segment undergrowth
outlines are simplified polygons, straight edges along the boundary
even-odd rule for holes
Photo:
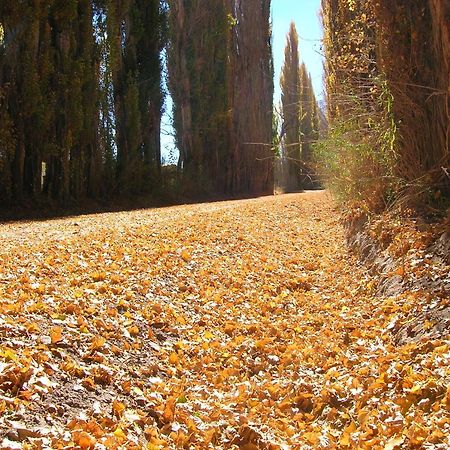
[[[355,95],[340,99],[346,110],[345,116],[340,115],[331,122],[327,135],[316,143],[313,148],[314,156],[324,183],[335,195],[339,201],[364,203],[370,211],[378,211],[392,204],[400,187],[400,180],[395,176],[397,128],[392,112],[393,99],[386,82],[379,78],[375,78],[370,94],[377,96],[377,109],[367,110],[367,101]]]

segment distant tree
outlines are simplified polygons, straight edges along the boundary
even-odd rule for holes
[[[281,100],[283,123],[282,127],[283,133],[283,145],[284,157],[287,163],[287,178],[285,188],[289,191],[294,191],[301,188],[301,127],[301,88],[300,65],[298,42],[298,34],[294,23],[292,21],[287,37],[286,42],[284,63],[281,72],[280,84],[281,86]]]
[[[318,106],[314,91],[312,84],[311,77],[307,70],[306,66],[303,62],[300,67],[300,131],[301,153],[300,159],[301,163],[300,171],[301,175],[300,184],[302,188],[309,189],[316,186],[313,164],[312,153],[312,145],[318,139],[319,131],[319,119]]]

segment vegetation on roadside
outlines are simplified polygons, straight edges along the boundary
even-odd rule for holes
[[[449,133],[450,128],[448,79],[450,58],[449,9],[448,3],[433,0],[428,2],[351,0],[322,0],[326,65],[327,109],[330,128],[328,136],[316,145],[315,150],[325,181],[341,198],[363,202],[370,211],[379,211],[394,203],[444,210],[449,205],[450,189],[450,167]]]

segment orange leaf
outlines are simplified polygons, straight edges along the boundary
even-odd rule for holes
[[[313,432],[307,432],[303,434],[303,436],[311,445],[316,446],[319,442],[319,436],[317,433]]]
[[[178,353],[173,352],[169,357],[169,362],[174,365],[178,363],[179,362],[179,358],[177,354]]]
[[[56,326],[51,329],[50,334],[51,342],[52,344],[56,344],[62,341],[62,327],[58,326]]]
[[[166,403],[163,415],[165,422],[169,423],[173,421],[175,413],[176,398],[170,398]]]
[[[106,340],[106,339],[101,336],[94,336],[91,343],[90,348],[91,351],[97,350],[101,348],[105,344]]]
[[[87,377],[82,380],[82,384],[85,388],[90,389],[94,389],[95,387],[95,382],[92,378],[88,377]]]
[[[74,440],[77,445],[82,449],[93,449],[97,441],[94,437],[85,432],[80,432],[78,433],[74,433]]]
[[[121,417],[126,407],[124,406],[126,405],[117,400],[114,400],[113,403],[112,407],[114,415],[117,417]]]
[[[139,328],[135,325],[132,326],[128,328],[128,332],[129,332],[131,336],[137,336],[139,333]]]
[[[106,273],[104,272],[94,272],[91,276],[94,282],[102,281],[106,279]]]
[[[181,255],[182,259],[186,262],[190,261],[191,257],[191,255],[185,250],[184,249],[181,253]]]

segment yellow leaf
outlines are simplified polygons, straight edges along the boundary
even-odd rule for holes
[[[178,323],[184,325],[187,323],[186,319],[182,316],[177,316],[175,317]]]
[[[342,436],[340,440],[340,444],[343,446],[350,446],[351,442],[351,434],[354,433],[357,429],[355,422],[351,422],[350,425],[345,428],[343,432]]]
[[[208,340],[213,339],[214,337],[213,333],[209,331],[206,331],[204,334],[204,338]]]
[[[34,322],[29,324],[28,324],[26,328],[28,333],[35,333],[40,331],[40,330],[39,326],[35,323]]]
[[[116,427],[118,428],[114,431],[113,435],[120,439],[126,439],[126,435],[123,430],[119,427]]]
[[[0,357],[4,358],[7,362],[13,361],[17,361],[18,359],[18,358],[16,354],[13,350],[9,349],[1,350],[0,348]]]
[[[173,351],[169,357],[169,362],[174,365],[177,364],[178,364],[179,360],[178,354],[174,352]]]
[[[401,435],[403,436],[396,436],[389,439],[385,445],[384,450],[394,450],[394,449],[402,444],[403,444],[404,440],[405,440],[405,436]]]
[[[421,392],[423,388],[422,384],[418,383],[414,385],[410,390],[411,393],[417,393]]]

